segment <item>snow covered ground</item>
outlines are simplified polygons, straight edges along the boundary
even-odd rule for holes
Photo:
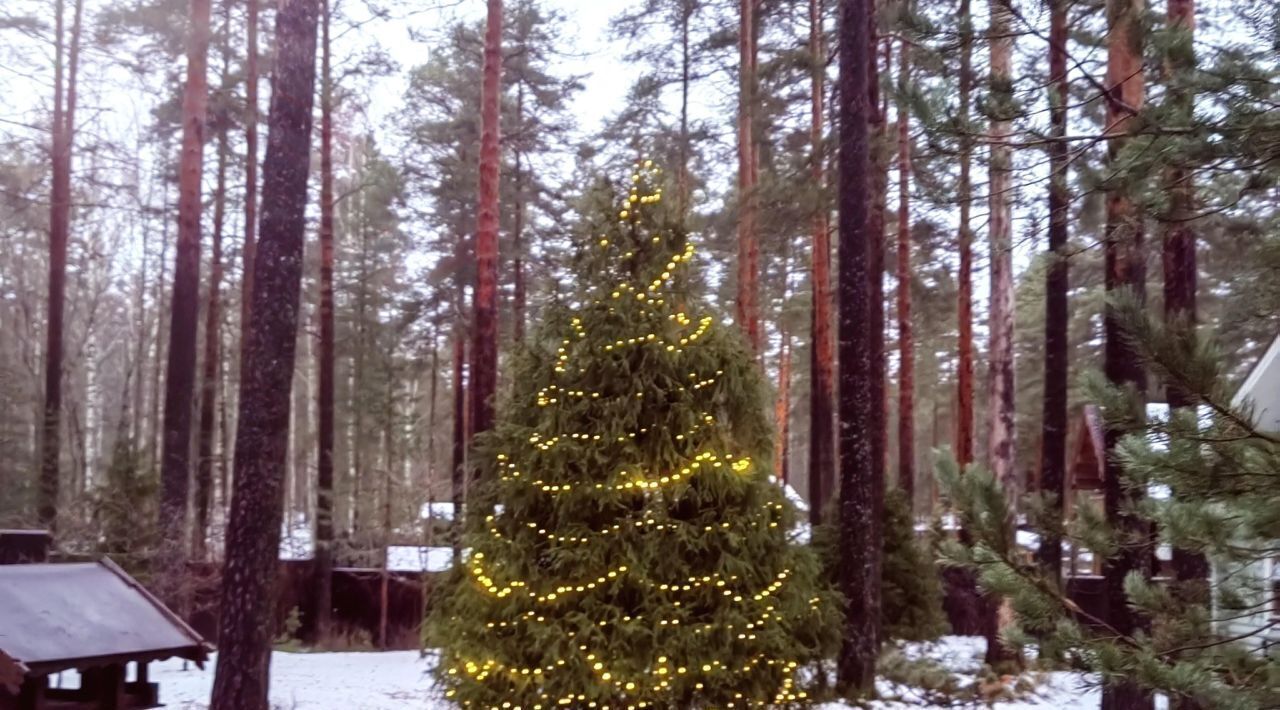
[[[423,658],[417,652],[353,653],[274,653],[271,672],[271,702],[278,710],[447,710],[452,707],[433,692],[429,670],[434,657]],[[1099,707],[1099,694],[1079,673],[1044,673],[1033,693],[1016,701],[997,703],[998,710],[1094,710]],[[172,660],[153,666],[152,679],[160,683],[162,703],[179,710],[202,710],[207,707],[213,679],[213,660],[202,670],[188,663]],[[984,644],[980,638],[945,637],[935,644],[909,646],[905,652],[911,657],[925,656],[959,672],[970,672],[979,667]],[[881,694],[894,700],[878,701],[873,707],[882,710],[941,707],[924,703],[911,689],[880,683]],[[819,706],[820,710],[849,710],[848,704],[832,703]]]
[[[273,653],[271,670],[271,704],[277,710],[443,710],[449,706],[433,698],[431,679],[428,673],[431,661],[411,651],[407,652],[327,653]],[[181,710],[202,710],[207,708],[212,686],[215,659],[211,659],[203,671],[191,664],[173,660],[154,665],[151,679],[160,684],[161,701],[166,707]]]

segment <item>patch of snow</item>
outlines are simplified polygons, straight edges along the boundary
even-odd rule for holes
[[[279,560],[305,560],[314,558],[314,542],[313,531],[310,521],[304,516],[299,514],[294,516],[292,520],[287,520],[282,523],[282,531],[279,555]]]
[[[446,521],[453,521],[455,516],[454,506],[452,502],[429,502],[422,505],[420,509],[420,519],[424,521],[428,519]]]
[[[1039,549],[1040,543],[1040,535],[1033,531],[1019,529],[1015,531],[1016,540],[1016,544],[1021,547],[1034,551]]]
[[[400,710],[404,708],[417,708],[423,710],[446,710],[452,706],[445,703],[434,690],[429,672],[434,659],[412,651],[395,652],[339,653],[272,653],[270,673],[270,702],[273,710]],[[173,659],[151,666],[151,680],[159,683],[161,701],[169,708],[179,710],[205,710],[208,706],[216,664],[215,654],[202,670],[191,663]]]
[[[414,546],[394,545],[387,548],[387,565],[389,570],[400,572],[444,572],[451,568],[453,559],[453,551],[451,547],[445,546]]]
[[[1035,689],[1027,696],[1016,700],[995,702],[991,707],[1001,710],[1096,710],[1100,705],[1100,693],[1097,688],[1097,683],[1084,674],[1071,672],[1049,672],[1038,677]],[[945,636],[931,642],[904,644],[901,651],[908,659],[917,660],[927,658],[954,672],[962,686],[968,686],[982,666],[985,653],[985,641],[982,637]],[[904,710],[908,708],[936,708],[943,707],[926,702],[920,690],[892,683],[882,678],[877,680],[877,689],[881,696],[889,699],[872,702],[869,707],[879,710]],[[819,710],[852,710],[857,706],[838,702],[818,705]]]
[[[942,530],[951,531],[959,530],[960,526],[958,516],[953,513],[946,513],[941,516],[940,522]],[[930,522],[917,522],[914,526],[914,530],[918,533],[928,532],[934,525]]]
[[[789,483],[782,483],[776,476],[770,476],[771,482],[780,485],[785,498],[795,507],[799,514],[795,525],[788,533],[788,540],[794,544],[805,545],[809,544],[812,534],[812,527],[808,520],[809,504],[799,492]]]
[[[412,651],[337,653],[296,653],[276,652],[272,653],[270,702],[273,710],[399,710],[406,707],[422,710],[449,710],[455,706],[443,701],[429,673],[438,656],[431,652],[424,656]],[[1093,679],[1080,673],[1054,672],[1042,675],[1033,694],[1015,701],[997,702],[992,706],[998,710],[1097,710],[1101,696]],[[160,684],[161,701],[177,710],[207,710],[216,664],[216,654],[201,671],[191,663],[173,659],[152,665],[151,679]],[[981,666],[985,640],[975,637],[946,636],[935,642],[905,645],[902,652],[911,658],[929,657],[959,674],[971,674]],[[872,702],[871,707],[877,710],[936,709],[940,707],[927,704],[909,688],[896,687],[882,679],[877,685],[883,695],[897,699]],[[829,703],[818,706],[821,710],[852,710],[855,706],[842,703]],[[72,683],[64,678],[64,686]]]

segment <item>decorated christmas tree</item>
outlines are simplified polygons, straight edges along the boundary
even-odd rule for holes
[[[770,434],[762,378],[736,331],[697,311],[695,249],[663,200],[659,170],[644,162],[621,192],[606,185],[588,195],[572,296],[549,308],[537,336],[507,365],[512,397],[502,405],[499,426],[476,443],[476,475],[463,562],[435,596],[426,639],[443,653],[437,672],[447,697],[465,708],[739,708],[806,704],[798,669],[817,658],[829,642],[837,607],[819,578],[816,556],[788,539],[796,515],[770,474]]]

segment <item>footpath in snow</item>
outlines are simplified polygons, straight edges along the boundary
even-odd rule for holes
[[[403,651],[395,652],[300,653],[274,652],[271,670],[271,703],[277,710],[447,710],[452,707],[433,691],[430,671],[434,656]],[[999,710],[1094,710],[1099,707],[1099,693],[1077,673],[1058,672],[1044,674],[1033,694],[1016,701],[995,704]],[[152,679],[160,683],[162,703],[178,710],[205,710],[210,695],[215,659],[211,659],[204,670],[173,660],[153,666]],[[946,637],[933,644],[913,644],[907,649],[908,655],[924,655],[960,673],[971,673],[979,667],[984,643],[978,638]],[[875,703],[877,710],[898,710],[908,708],[939,708],[914,696],[911,689],[881,683],[881,694],[892,699]],[[820,710],[847,710],[850,706],[840,703],[819,705]]]

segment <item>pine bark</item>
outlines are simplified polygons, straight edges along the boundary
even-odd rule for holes
[[[501,64],[502,0],[489,0],[485,40],[481,121],[480,186],[475,249],[476,279],[473,297],[472,345],[469,394],[471,399],[472,435],[488,431],[494,424],[494,399],[497,377],[497,274],[499,218],[498,213],[499,168],[500,158],[499,116],[501,95]]]
[[[810,33],[809,42],[811,69],[811,117],[810,130],[811,152],[810,177],[818,197],[812,224],[811,263],[812,285],[810,367],[811,371],[809,469],[810,522],[815,525],[822,523],[829,499],[834,491],[836,459],[834,432],[834,362],[831,303],[831,255],[829,215],[825,197],[826,185],[825,166],[826,154],[823,137],[824,109],[825,57],[822,0],[809,0]]]
[[[757,0],[739,0],[739,95],[738,118],[738,194],[739,204],[738,227],[738,276],[736,310],[736,320],[753,352],[758,356],[762,348],[759,316],[758,294],[759,288],[756,179],[758,157],[756,153],[753,119],[756,103],[756,51],[755,44]]]
[[[458,561],[461,547],[462,519],[463,504],[465,492],[465,470],[467,441],[466,432],[466,392],[464,380],[464,373],[466,354],[465,329],[460,320],[454,324],[452,368],[452,385],[453,399],[451,465],[450,469],[451,493],[453,508],[453,524],[451,528],[451,542],[454,562]]]
[[[195,516],[192,542],[193,558],[201,561],[207,558],[208,529],[214,479],[215,445],[219,392],[219,376],[221,369],[221,292],[223,273],[223,243],[226,201],[226,179],[229,148],[225,121],[218,125],[216,171],[209,282],[205,318],[205,337],[202,370],[195,501],[194,510]],[[220,85],[226,87],[229,68],[229,8],[228,4],[224,26],[223,64]]]
[[[66,260],[70,232],[71,174],[75,125],[76,93],[82,20],[83,0],[76,0],[69,47],[65,50],[67,69],[64,83],[65,2],[59,0],[56,6],[54,106],[51,155],[50,232],[44,402],[41,441],[41,470],[38,490],[37,511],[40,524],[56,532],[60,483],[60,455]]]
[[[272,87],[263,188],[252,319],[249,332],[235,453],[234,491],[226,542],[227,554],[223,572],[219,649],[210,710],[266,710],[268,706],[268,674],[273,605],[282,519],[283,473],[286,462],[290,399],[296,347],[315,78],[316,33],[318,9],[317,0],[283,0],[276,17],[277,58]]]
[[[515,207],[513,218],[512,260],[513,278],[512,318],[513,324],[513,342],[522,343],[524,339],[526,302],[526,279],[524,271],[524,251],[523,236],[525,216],[525,201],[523,191],[523,177],[522,152],[517,145],[514,150],[513,182]],[[517,87],[515,124],[518,131],[523,131],[524,97],[524,86],[521,82]]]
[[[1106,134],[1108,138],[1108,161],[1110,173],[1117,176],[1108,187],[1106,196],[1105,287],[1109,297],[1126,290],[1138,299],[1144,296],[1143,224],[1141,212],[1132,199],[1135,176],[1126,175],[1120,162],[1126,139],[1145,98],[1142,47],[1142,15],[1145,11],[1144,0],[1108,0],[1107,9]],[[1120,551],[1103,561],[1106,619],[1118,633],[1131,634],[1143,629],[1144,621],[1128,603],[1124,588],[1125,578],[1132,572],[1151,578],[1150,526],[1132,512],[1142,493],[1123,484],[1123,469],[1113,451],[1126,431],[1109,423],[1104,436],[1108,454],[1104,470],[1104,505],[1106,517],[1121,541]],[[1114,306],[1108,305],[1104,315],[1104,374],[1112,385],[1131,388],[1139,399],[1145,390],[1145,374],[1139,356],[1127,341]],[[1153,698],[1135,683],[1120,681],[1103,686],[1102,710],[1149,710]]]
[[[678,204],[678,213],[682,218],[687,214],[691,199],[691,181],[689,171],[690,154],[689,111],[689,100],[691,80],[691,63],[690,26],[694,9],[694,0],[682,0],[680,21],[681,71],[680,129],[679,162],[677,180]]]
[[[989,314],[990,352],[987,466],[1010,494],[1016,495],[1017,487],[1014,464],[1014,374],[1013,351],[1014,316],[1013,310],[1012,223],[1011,194],[1012,152],[1009,145],[1011,126],[1008,114],[1012,100],[1012,11],[1007,0],[997,0],[991,4],[990,31],[990,79],[992,86],[992,116],[989,129],[990,146],[989,189],[989,240],[991,269]]]
[[[186,80],[183,96],[183,134],[179,170],[178,226],[170,311],[170,325],[165,387],[161,476],[160,531],[162,540],[159,563],[161,594],[172,602],[178,600],[178,587],[186,557],[188,499],[190,490],[193,399],[196,378],[201,236],[203,148],[207,123],[207,57],[210,33],[211,0],[191,0]]]
[[[320,341],[319,346],[317,407],[318,412],[316,510],[315,582],[314,587],[315,635],[318,640],[326,640],[331,620],[332,596],[333,538],[335,424],[335,344],[334,273],[335,257],[333,149],[333,91],[330,36],[331,8],[329,0],[321,0],[320,14],[321,32],[321,149],[320,174],[321,180],[319,237],[321,254],[319,288]]]
[[[899,340],[898,475],[898,481],[908,503],[909,509],[914,509],[915,491],[914,388],[915,357],[912,324],[911,267],[910,181],[912,170],[907,93],[910,87],[910,58],[908,41],[904,39],[900,42],[897,112],[898,164],[897,266],[897,311]]]
[[[995,0],[990,7],[990,46],[991,118],[989,127],[990,155],[988,184],[990,268],[989,339],[988,416],[987,465],[1011,499],[1016,501],[1021,492],[1014,463],[1015,404],[1013,339],[1014,335],[1014,304],[1012,220],[1012,151],[1010,146],[1012,97],[1013,12],[1008,0]],[[985,623],[987,645],[985,661],[992,666],[1018,660],[1000,641],[1000,629],[1011,620],[1007,601],[989,597]],[[1015,520],[1009,519],[1005,524],[1011,529]]]
[[[246,11],[245,118],[245,153],[244,233],[242,253],[241,330],[240,355],[242,372],[248,346],[248,333],[252,312],[252,300],[254,266],[256,251],[258,180],[257,174],[258,162],[258,30],[259,0],[244,0]],[[244,379],[243,375],[240,379],[242,395]]]
[[[887,128],[887,106],[881,99],[879,62],[876,50],[880,43],[876,15],[876,1],[871,0],[868,36],[868,96],[870,119],[871,208],[868,224],[870,239],[868,244],[869,298],[867,326],[871,332],[870,353],[871,362],[872,452],[873,466],[881,483],[887,470],[888,440],[888,404],[884,278],[885,262],[890,141]],[[888,41],[884,44],[886,72],[890,62]]]
[[[779,383],[775,403],[775,422],[774,473],[784,485],[789,481],[789,458],[790,424],[791,335],[785,323],[781,327],[779,352],[778,379]]]
[[[872,14],[869,0],[840,0],[839,7],[838,163],[839,257],[839,401],[840,503],[839,530],[844,552],[838,571],[840,587],[845,596],[844,640],[837,661],[839,687],[845,693],[867,694],[874,691],[875,663],[879,650],[881,525],[883,484],[873,461],[874,421],[872,345],[876,338],[868,323],[872,307],[870,282],[878,275],[870,269],[870,247],[879,236],[871,230],[871,171],[869,126],[872,112],[869,80],[874,70],[869,66],[875,47],[869,36]]]
[[[1197,319],[1197,245],[1193,223],[1196,207],[1196,200],[1193,170],[1184,163],[1175,162],[1165,169],[1163,179],[1170,203],[1163,230],[1162,251],[1164,312],[1166,326],[1182,340],[1185,357],[1192,357]],[[1167,22],[1179,32],[1163,67],[1167,77],[1175,81],[1195,69],[1193,46],[1195,27],[1195,0],[1169,0],[1167,4]],[[1210,600],[1209,578],[1211,570],[1207,559],[1203,554],[1175,547],[1172,562],[1176,580],[1175,595],[1188,604],[1207,604]],[[1179,118],[1189,124],[1193,114],[1194,96],[1187,90],[1171,90],[1169,95],[1176,104]],[[1196,404],[1193,394],[1169,382],[1166,387],[1166,396],[1170,407],[1190,407]],[[1181,698],[1174,701],[1176,710],[1198,710],[1204,706],[1192,699]]]
[[[954,445],[956,458],[962,470],[974,461],[974,372],[972,294],[972,247],[973,237],[970,224],[970,216],[973,197],[971,176],[972,142],[969,132],[970,104],[973,81],[972,56],[973,30],[970,0],[960,0],[959,19],[960,34],[959,101],[958,113],[962,133],[959,139],[959,172],[957,186],[958,218],[957,248],[958,252],[957,299],[958,322],[957,369],[957,419]]]
[[[1050,30],[1048,51],[1050,116],[1050,137],[1058,139],[1051,142],[1048,151],[1049,166],[1048,209],[1049,214],[1045,308],[1043,426],[1039,490],[1053,519],[1062,521],[1064,508],[1068,413],[1069,360],[1068,355],[1068,319],[1069,265],[1067,252],[1070,200],[1067,183],[1069,162],[1066,140],[1069,88],[1067,56],[1067,0],[1053,0],[1050,7]],[[1052,527],[1045,531],[1037,555],[1042,572],[1056,584],[1060,582],[1062,562],[1062,539],[1057,529]]]

